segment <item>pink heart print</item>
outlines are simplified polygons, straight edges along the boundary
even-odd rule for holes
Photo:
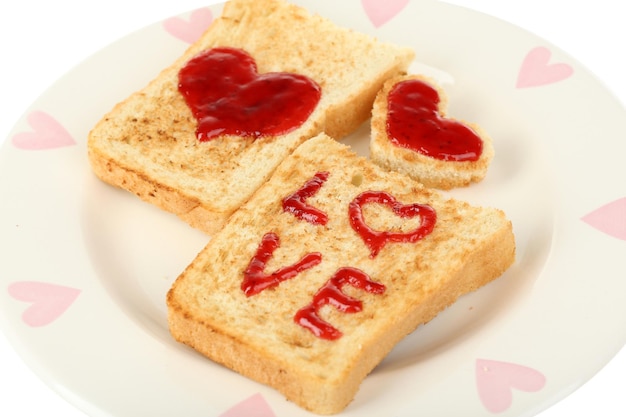
[[[476,362],[475,374],[479,397],[487,410],[493,413],[498,413],[508,410],[512,404],[513,398],[513,389],[528,392],[536,392],[541,390],[546,384],[546,377],[540,372],[531,368],[517,364],[490,360],[478,359]]]
[[[197,9],[190,14],[189,21],[178,17],[174,17],[167,19],[162,23],[166,31],[175,37],[187,43],[191,44],[198,40],[207,28],[209,27],[213,20],[213,16],[211,10],[206,8],[201,9]]]
[[[54,117],[43,111],[33,111],[28,115],[27,120],[33,131],[19,133],[13,136],[12,141],[13,145],[20,149],[29,150],[44,150],[57,148],[74,145],[75,141],[65,128]]]
[[[362,0],[362,5],[369,19],[377,28],[383,25],[400,13],[409,2],[409,0]]]
[[[22,313],[22,320],[28,325],[32,327],[39,327],[47,325],[53,322],[65,312],[78,296],[81,291],[74,288],[48,283],[32,281],[13,282],[7,289],[10,296],[19,301],[27,302],[32,304]]]
[[[521,88],[535,87],[555,83],[564,80],[573,75],[574,71],[570,65],[561,62],[549,63],[552,55],[550,50],[544,47],[537,47],[529,51],[522,63],[518,76],[516,87]]]
[[[237,404],[218,417],[221,417],[276,417],[274,413],[260,393],[258,393]]]
[[[583,221],[604,233],[621,240],[626,240],[626,197],[624,197],[607,204],[582,217]]]

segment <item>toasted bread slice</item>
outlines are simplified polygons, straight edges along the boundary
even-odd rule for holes
[[[254,191],[265,182],[277,165],[301,143],[323,131],[339,139],[369,119],[374,98],[386,79],[406,70],[414,54],[412,50],[380,42],[369,36],[339,27],[330,21],[282,0],[232,0],[225,5],[223,13],[195,44],[144,88],[117,105],[99,121],[90,133],[88,143],[89,158],[96,175],[106,182],[134,193],[143,199],[178,215],[192,226],[209,233],[219,230],[230,214],[250,197]],[[306,76],[321,87],[321,98],[312,113],[299,127],[284,134],[257,138],[242,136],[224,135],[209,141],[201,142],[196,137],[197,122],[178,89],[180,69],[199,54],[216,47],[229,47],[246,52],[255,60],[258,73],[285,72]]]
[[[500,210],[474,207],[464,202],[449,199],[399,173],[389,173],[351,151],[348,147],[322,134],[304,143],[279,166],[271,178],[240,208],[177,279],[167,294],[169,328],[174,338],[249,378],[272,386],[301,407],[320,414],[338,413],[350,403],[364,378],[404,336],[431,319],[465,293],[473,291],[500,276],[514,262],[515,244],[511,224]],[[362,302],[361,309],[350,310],[350,301]]]
[[[387,81],[375,100],[372,113],[371,126],[370,154],[372,161],[384,168],[404,173],[421,182],[428,187],[443,189],[450,189],[469,185],[482,180],[486,175],[494,154],[492,139],[477,123],[459,121],[446,117],[448,98],[445,91],[431,79],[418,75],[404,75],[395,77]],[[424,113],[413,113],[403,120],[403,115],[391,122],[389,113],[390,107],[389,94],[403,82],[415,82],[422,83],[438,96],[438,102],[434,105],[439,120],[454,123],[463,132],[452,138],[459,147],[439,148],[435,151],[426,152],[421,145],[437,147],[443,138],[446,142],[449,138],[437,137],[429,143],[420,141],[423,136],[432,135],[432,127],[437,123],[430,118],[419,121]],[[390,128],[390,123],[406,123],[409,116],[417,126],[410,131],[411,137],[404,143],[410,143],[409,148],[398,142]],[[463,134],[470,135],[475,144],[480,144],[480,149],[472,154],[467,149],[471,150],[471,144],[465,144]],[[417,106],[422,105],[421,100],[413,100],[409,106],[413,112]],[[426,134],[419,137],[419,123],[426,127]],[[437,126],[438,132],[449,131],[448,127]],[[454,151],[467,153],[454,155]],[[475,155],[471,160],[467,155]],[[427,111],[434,110],[427,107]],[[402,133],[400,128],[397,133]]]

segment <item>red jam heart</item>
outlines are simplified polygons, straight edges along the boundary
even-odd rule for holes
[[[207,141],[222,135],[232,135],[255,138],[286,134],[298,128],[306,121],[317,105],[321,97],[321,89],[317,83],[304,75],[278,72],[258,74],[255,60],[244,51],[233,48],[222,47],[210,49],[190,60],[180,71],[178,88],[198,123],[196,135],[200,141]]]
[[[387,135],[392,143],[398,146],[403,147],[433,158],[446,161],[475,161],[479,159],[482,152],[483,143],[480,137],[469,127],[456,121],[443,118],[439,113],[439,107],[440,98],[437,90],[425,82],[417,79],[412,79],[397,83],[388,94],[388,100]]]
[[[349,205],[349,218],[351,226],[361,237],[370,250],[370,257],[373,259],[388,242],[397,242],[414,243],[420,240],[432,232],[436,223],[437,216],[435,211],[430,205],[416,204],[412,204],[404,205],[400,203],[391,195],[382,191],[366,191],[355,198]],[[407,218],[421,217],[421,224],[412,231],[404,232],[376,231],[366,224],[363,216],[362,207],[367,204],[376,203],[389,207],[398,217]]]

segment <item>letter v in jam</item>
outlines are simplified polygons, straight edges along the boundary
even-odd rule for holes
[[[275,287],[284,281],[293,278],[301,272],[311,268],[319,264],[322,259],[322,255],[316,252],[307,254],[294,264],[281,268],[270,274],[264,272],[267,263],[280,244],[280,240],[276,234],[270,232],[263,236],[262,241],[244,273],[244,277],[241,288],[245,295],[249,297],[258,294],[266,289]]]

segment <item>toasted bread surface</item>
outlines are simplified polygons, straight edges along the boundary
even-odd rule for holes
[[[382,43],[371,37],[338,27],[330,21],[282,0],[232,0],[225,5],[223,12],[196,43],[145,87],[114,107],[89,133],[88,152],[94,173],[104,181],[132,192],[147,201],[176,214],[193,226],[208,233],[218,231],[231,213],[244,202],[270,175],[280,161],[304,141],[323,131],[338,138],[346,135],[368,119],[375,95],[386,79],[404,71],[413,57],[413,50]],[[288,72],[304,75],[315,81],[322,89],[321,99],[312,114],[300,127],[281,136],[253,138],[225,136],[206,142],[198,142],[195,133],[197,123],[178,90],[178,73],[191,58],[214,47],[230,47],[243,50],[254,58],[259,73]]]
[[[334,414],[345,408],[355,396],[361,382],[401,339],[420,325],[429,321],[463,294],[474,290],[500,276],[515,260],[515,243],[511,224],[500,210],[476,207],[446,197],[401,174],[385,171],[364,158],[357,156],[346,146],[322,134],[303,144],[278,167],[270,179],[229,220],[174,283],[167,295],[169,329],[175,339],[190,346],[210,358],[252,379],[272,386],[298,405],[319,414]],[[436,222],[432,232],[416,242],[387,242],[375,256],[350,223],[349,208],[358,196],[370,191],[390,193],[400,205],[425,204],[436,210]],[[325,340],[294,321],[295,313],[309,304],[316,293],[338,270],[345,267],[356,268],[386,287],[384,293],[376,294],[346,286],[344,293],[362,302],[362,311],[348,314],[327,305],[320,310],[321,317],[344,334],[337,340]],[[321,262],[255,295],[246,296],[242,289],[244,274],[267,232],[279,237],[280,243],[262,270],[269,275],[311,253],[321,253]],[[318,190],[307,197],[306,204],[325,213],[328,219],[325,225],[303,220],[283,209],[282,200],[295,192],[319,172],[327,172],[327,178]],[[366,224],[374,230],[407,233],[421,226],[422,217],[401,218],[384,204],[370,203],[361,206]]]
[[[433,80],[423,76],[411,74],[398,76],[388,80],[378,94],[373,107],[371,123],[370,156],[373,162],[387,169],[404,173],[421,182],[428,187],[436,188],[445,190],[465,186],[481,181],[486,175],[491,162],[494,156],[494,150],[491,138],[481,126],[474,122],[458,121],[474,131],[482,141],[482,153],[476,161],[454,161],[438,159],[392,143],[388,134],[387,124],[388,120],[388,97],[390,92],[398,83],[409,80],[422,80],[437,90],[440,99],[439,106],[439,113],[442,117],[446,117],[448,101],[446,91]]]

